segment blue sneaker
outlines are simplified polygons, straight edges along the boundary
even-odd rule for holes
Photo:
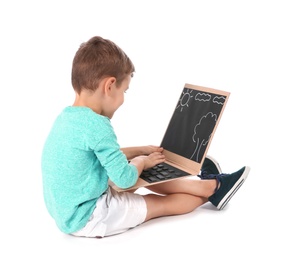
[[[250,169],[250,167],[246,166],[235,172],[231,174],[217,174],[216,178],[218,182],[218,187],[214,194],[208,198],[209,201],[220,210],[224,208],[227,204],[229,201],[245,181],[249,173]]]
[[[218,162],[212,157],[208,155],[205,158],[205,159],[202,166],[200,175],[198,175],[199,178],[204,179],[216,179],[216,177],[217,175],[222,173],[222,171]]]

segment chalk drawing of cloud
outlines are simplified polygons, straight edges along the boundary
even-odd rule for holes
[[[207,102],[211,100],[211,95],[204,93],[197,93],[195,97],[195,100],[200,101]]]
[[[213,99],[213,103],[216,103],[220,105],[223,105],[225,101],[225,97],[223,96],[215,96]]]

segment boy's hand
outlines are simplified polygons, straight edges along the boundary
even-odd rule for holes
[[[138,156],[145,155],[150,155],[151,153],[158,152],[162,153],[163,152],[163,148],[162,147],[151,145],[147,145],[149,146],[145,146],[129,147],[121,148],[121,150],[126,156],[128,160],[130,160]]]
[[[150,145],[146,146],[144,146],[143,149],[143,154],[148,155],[153,154],[151,153],[157,152],[161,153],[163,152],[163,148],[158,146]]]
[[[161,152],[155,151],[157,152],[153,152],[147,156],[144,156],[144,170],[147,169],[151,168],[152,167],[165,161],[165,157]]]
[[[148,155],[144,155],[138,156],[134,158],[130,161],[130,164],[133,164],[138,170],[138,172],[139,176],[143,170],[146,169],[150,168],[165,161],[165,156],[160,152],[154,152]]]

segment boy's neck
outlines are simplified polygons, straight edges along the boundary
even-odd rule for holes
[[[101,104],[100,99],[97,98],[96,95],[83,91],[81,94],[76,93],[76,96],[74,102],[72,106],[77,106],[88,107],[98,114],[101,114],[102,109],[101,108]]]

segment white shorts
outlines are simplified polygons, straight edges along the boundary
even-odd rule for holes
[[[147,213],[147,208],[146,203],[142,195],[126,192],[118,192],[113,189],[110,186],[107,191],[99,198],[96,204],[96,207],[93,213],[85,227],[80,230],[71,234],[75,236],[90,237],[94,237],[101,238],[103,237],[117,234],[122,233],[143,223],[146,217]]]

